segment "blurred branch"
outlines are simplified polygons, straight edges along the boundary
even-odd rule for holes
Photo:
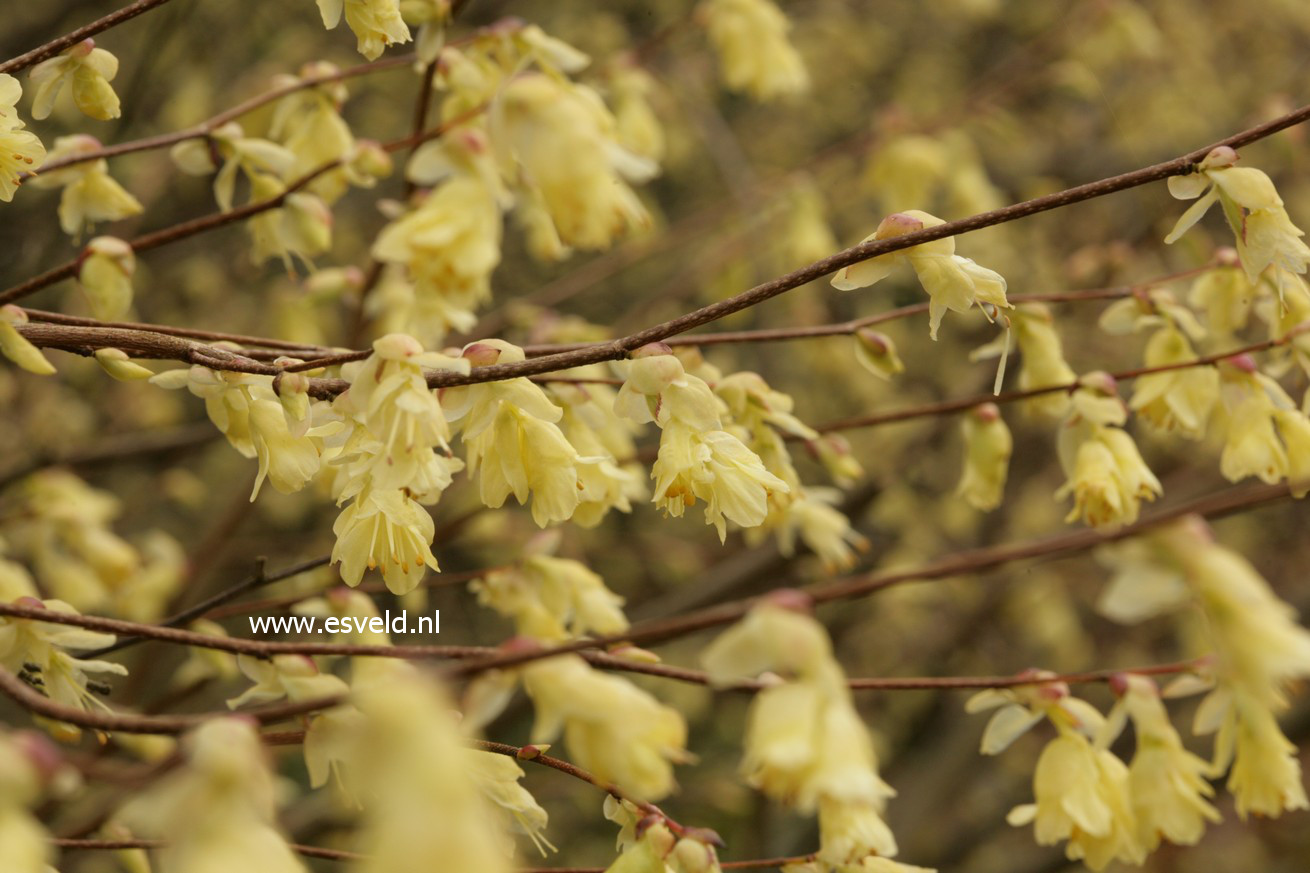
[[[207,422],[203,424],[188,425],[164,430],[142,431],[108,435],[90,447],[62,454],[39,455],[8,471],[0,474],[0,491],[18,480],[49,466],[90,466],[130,458],[160,454],[205,444],[216,438],[220,433]]]
[[[1213,517],[1240,512],[1286,499],[1292,494],[1287,483],[1229,489],[1164,510],[1138,522],[1115,529],[1082,529],[1036,540],[960,551],[919,567],[867,573],[821,582],[799,589],[815,604],[860,597],[904,583],[938,580],[991,570],[1014,562],[1087,551],[1101,545],[1116,542],[1190,515]],[[485,660],[474,660],[450,668],[451,675],[461,677],[514,666],[560,654],[617,645],[656,643],[729,624],[741,618],[768,595],[725,602],[702,610],[636,624],[622,634],[574,641],[565,644],[500,653]]]
[[[138,839],[107,840],[57,838],[51,840],[51,844],[63,850],[112,850],[135,849],[160,849],[168,845],[165,841]],[[288,846],[296,852],[306,857],[343,861],[359,860],[366,857],[357,853],[341,850],[292,843]]]
[[[151,250],[227,225],[282,206],[288,196],[305,187],[320,176],[342,165],[342,160],[333,160],[322,165],[293,181],[277,196],[174,225],[127,241],[135,253]],[[29,279],[0,293],[0,305],[7,304],[63,280],[76,276],[82,260],[78,258]],[[482,113],[486,108],[481,104],[430,130],[382,145],[387,152],[394,152],[438,137]]]
[[[168,147],[187,140],[206,138],[223,125],[279,99],[294,93],[324,84],[341,81],[377,72],[405,67],[413,63],[415,55],[407,54],[353,66],[330,74],[311,76],[255,96],[191,127],[177,131],[125,142],[73,155],[42,165],[38,170],[23,174],[24,178],[82,163],[132,153]]]
[[[54,56],[85,39],[112,28],[156,7],[168,2],[168,0],[138,0],[86,25],[23,54],[8,60],[0,64],[0,74],[11,74],[16,73]]]
[[[93,730],[149,734],[178,734],[194,728],[206,720],[218,717],[230,717],[233,713],[221,712],[172,715],[143,715],[113,711],[108,709],[86,710],[58,703],[38,692],[6,669],[0,668],[0,690],[21,706],[36,715]],[[285,704],[238,712],[243,716],[255,719],[262,724],[275,723],[296,716],[339,705],[341,699],[332,697]]]
[[[836,421],[814,428],[822,433],[874,426],[926,417],[953,414],[967,411],[983,403],[1004,404],[1060,392],[1074,392],[1082,383],[1077,380],[1071,383],[997,394],[985,394]],[[1108,374],[1118,382],[1155,374],[1203,366],[1211,366],[1242,355],[1258,353],[1283,346],[1310,330],[1310,321],[1293,328],[1280,337],[1181,362],[1120,371]]]
[[[861,243],[736,295],[608,343],[512,363],[493,364],[476,368],[468,375],[449,372],[430,372],[427,383],[434,388],[459,386],[534,375],[596,363],[622,359],[641,346],[663,340],[759,304],[852,264],[929,242],[1020,219],[1188,173],[1216,146],[1242,147],[1310,119],[1310,104],[1287,114],[1171,160],[965,218],[890,238]],[[326,380],[319,386],[325,395],[338,393],[348,387],[342,380]]]

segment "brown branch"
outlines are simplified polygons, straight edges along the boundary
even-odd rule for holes
[[[1168,161],[965,218],[891,238],[864,242],[736,295],[605,344],[514,362],[477,367],[468,375],[449,372],[432,372],[427,381],[434,388],[480,383],[534,375],[596,363],[623,359],[642,345],[663,340],[759,304],[852,264],[935,240],[955,236],[1189,173],[1211,150],[1219,146],[1242,147],[1310,119],[1310,104],[1286,115]],[[326,396],[342,392],[348,386],[343,380],[325,380],[317,387]]]
[[[58,703],[40,693],[7,670],[0,668],[0,690],[21,706],[36,715],[84,728],[108,732],[118,731],[148,734],[180,734],[212,718],[232,716],[231,712],[219,712],[176,715],[143,715],[107,710],[86,710]],[[297,716],[338,705],[342,702],[337,696],[240,711],[241,715],[253,718],[262,724],[276,723]]]
[[[86,25],[23,54],[0,63],[0,73],[14,74],[54,56],[85,39],[112,28],[163,4],[169,0],[138,0]]]
[[[390,646],[277,642],[213,636],[177,628],[133,622],[117,619],[57,612],[40,607],[23,606],[16,603],[0,603],[0,615],[17,618],[78,627],[124,636],[140,637],[167,642],[265,658],[284,654],[392,657],[406,659],[439,658],[468,658],[483,655],[493,651],[484,647],[427,645],[423,646]]]
[[[265,573],[261,564],[255,573],[246,579],[164,620],[154,627],[180,627],[209,614],[218,607],[248,592],[326,565],[331,562],[331,556],[320,556],[294,565],[272,574]],[[88,653],[87,657],[98,657],[130,647],[146,638],[138,635],[122,636],[110,646]]]
[[[1189,515],[1212,517],[1243,511],[1288,498],[1291,493],[1287,484],[1233,488],[1164,510],[1135,523],[1114,529],[1082,529],[1030,541],[961,551],[924,565],[903,570],[878,571],[817,583],[800,589],[816,604],[864,596],[899,584],[937,580],[986,571],[1019,561],[1078,553],[1132,536]],[[639,623],[620,634],[531,649],[499,653],[488,659],[468,661],[447,669],[451,677],[463,677],[567,653],[574,653],[626,643],[646,645],[725,625],[740,619],[762,599],[761,595],[723,603],[686,614]]]
[[[171,226],[130,240],[129,244],[136,254],[170,244],[213,229],[237,222],[283,205],[287,197],[303,188],[320,176],[340,166],[340,159],[326,163],[294,180],[277,196]],[[0,305],[10,303],[55,283],[76,276],[81,260],[75,259],[27,280],[0,293]],[[383,144],[385,150],[392,152],[439,137],[452,128],[464,123],[484,111],[485,106],[477,106],[422,134]],[[343,384],[336,393],[344,389]]]
[[[835,421],[816,427],[820,433],[825,433],[886,424],[921,418],[965,412],[983,403],[1003,404],[1025,400],[1053,393],[1075,391],[1080,385],[1079,380],[1070,383],[998,394],[985,394],[927,404],[914,407]],[[1109,374],[1117,381],[1127,381],[1149,375],[1203,366],[1210,366],[1241,355],[1258,353],[1285,345],[1310,330],[1310,321],[1290,330],[1280,337],[1177,363],[1125,370]]]
[[[64,850],[113,850],[136,849],[156,849],[168,846],[166,841],[139,839],[85,839],[55,838],[51,840],[52,845]],[[342,861],[359,860],[366,856],[352,852],[293,843],[288,843],[289,847],[299,854],[308,857]]]
[[[24,174],[23,178],[95,160],[168,147],[184,141],[208,137],[225,124],[266,105],[294,93],[324,84],[341,81],[372,73],[405,67],[413,63],[416,56],[409,54],[365,63],[327,74],[311,76],[255,96],[191,127],[169,133],[138,139],[72,155],[43,165],[36,171]]]

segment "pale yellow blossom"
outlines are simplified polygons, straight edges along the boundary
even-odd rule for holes
[[[930,335],[934,339],[946,311],[966,312],[977,303],[989,319],[993,319],[997,308],[1011,308],[1006,296],[1006,281],[1001,275],[955,253],[955,239],[947,237],[861,261],[838,271],[831,281],[834,287],[845,290],[869,286],[885,278],[898,263],[909,263],[929,295]],[[946,224],[943,220],[920,210],[910,210],[883,218],[877,230],[861,242],[889,239],[916,231]]]

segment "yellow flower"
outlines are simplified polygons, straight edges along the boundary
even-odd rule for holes
[[[169,155],[182,171],[191,175],[207,175],[217,170],[213,185],[216,202],[225,213],[232,208],[238,171],[247,176],[253,186],[257,180],[264,183],[261,193],[267,197],[270,190],[279,193],[284,189],[278,186],[287,181],[297,158],[289,149],[268,140],[246,136],[240,124],[231,122],[215,130],[205,139],[189,139],[174,146]],[[220,158],[222,167],[215,166],[214,154]]]
[[[765,602],[716,639],[701,657],[714,684],[723,685],[765,673],[789,678],[756,694],[748,716],[742,772],[754,786],[804,813],[819,813],[821,860],[835,866],[858,865],[872,857],[896,855],[896,841],[879,813],[895,791],[881,779],[871,737],[854,707],[844,673],[834,657],[826,631],[815,619],[776,602]]]
[[[494,194],[480,179],[472,176],[456,176],[433,190],[417,209],[384,227],[373,247],[373,255],[381,261],[405,265],[415,283],[415,301],[410,319],[419,322],[427,339],[437,343],[450,331],[468,331],[476,322],[475,310],[491,298],[490,276],[500,260],[501,211]]]
[[[698,17],[703,22],[719,56],[721,74],[729,90],[747,92],[756,99],[765,100],[806,91],[810,83],[803,61],[786,36],[791,24],[771,0],[707,0],[697,10]]]
[[[109,661],[80,659],[69,653],[97,649],[113,644],[115,636],[73,626],[0,616],[0,666],[19,677],[55,703],[85,711],[109,709],[96,695],[109,687],[105,683],[90,679],[88,674],[127,675],[127,668]],[[78,610],[60,599],[37,600],[34,589],[28,593],[13,590],[2,593],[19,595],[13,599],[16,604],[68,615],[79,615]],[[80,729],[72,725],[38,719],[59,738],[75,742],[80,735]]]
[[[273,776],[255,725],[248,718],[210,718],[183,739],[185,762],[129,802],[115,817],[135,832],[168,841],[154,856],[158,873],[191,873],[198,870],[258,870],[270,873],[305,873],[305,868],[276,826]]]
[[[1219,399],[1219,376],[1212,367],[1198,366],[1145,375],[1136,380],[1129,406],[1151,425],[1163,431],[1177,430],[1182,436],[1191,439],[1201,439],[1213,408]],[[1144,362],[1148,368],[1195,361],[1196,356],[1183,333],[1170,325],[1155,333],[1147,343]]]
[[[524,687],[536,706],[536,719],[532,733],[533,743],[549,743],[562,733],[572,761],[602,780],[615,783],[639,798],[656,801],[669,794],[675,786],[671,764],[685,760],[686,725],[681,715],[620,676],[600,673],[574,654],[534,661],[522,669]]]
[[[1098,526],[1133,522],[1137,519],[1142,500],[1150,501],[1163,492],[1161,484],[1143,460],[1132,438],[1114,424],[1123,424],[1126,414],[1113,380],[1105,373],[1086,374],[1081,380],[1082,386],[1073,394],[1071,415],[1058,436],[1058,454],[1068,481],[1055,493],[1058,500],[1072,493],[1076,502],[1065,521],[1072,521],[1080,517],[1089,525]]]
[[[296,157],[288,172],[289,177],[298,178],[333,162],[341,162],[342,166],[320,175],[307,186],[308,190],[332,204],[346,192],[348,182],[352,181],[351,163],[356,151],[356,143],[348,125],[341,117],[340,110],[347,96],[346,86],[340,81],[333,81],[308,88],[300,88],[278,102],[270,127],[270,135],[281,142]],[[274,86],[280,88],[294,86],[306,79],[335,75],[339,71],[336,65],[326,62],[313,62],[302,67],[299,76],[286,75],[275,77]],[[355,173],[355,180],[368,184],[368,176]]]
[[[0,867],[11,873],[44,873],[52,869],[48,864],[55,859],[50,835],[29,810],[41,800],[47,774],[40,760],[57,752],[37,745],[38,736],[4,732],[0,734]]]
[[[929,295],[930,335],[935,341],[939,326],[946,311],[966,312],[976,303],[990,320],[996,308],[1011,308],[1006,296],[1006,280],[997,273],[955,254],[954,239],[948,237],[858,262],[837,272],[830,283],[836,288],[846,290],[872,285],[886,277],[898,263],[909,263]],[[919,210],[910,210],[885,217],[875,232],[861,242],[883,240],[947,223],[941,219]]]
[[[519,208],[542,211],[562,245],[591,250],[607,248],[615,237],[629,230],[649,225],[649,215],[627,182],[646,182],[658,170],[654,163],[627,151],[617,142],[614,118],[595,91],[541,74],[527,74],[511,80],[493,101],[488,128],[504,174],[528,192]]]
[[[539,387],[525,377],[446,389],[442,396],[451,421],[456,423],[467,452],[470,473],[478,473],[481,498],[488,507],[499,508],[512,493],[521,505],[527,503],[531,495],[533,520],[540,526],[570,518],[579,503],[578,454],[556,424],[564,414]],[[500,340],[485,340],[465,346],[463,354],[476,367],[498,362],[503,363],[526,360],[521,348]]]
[[[16,105],[22,94],[21,87],[17,79],[7,74],[0,74],[0,201],[10,202],[16,190],[22,181],[22,174],[32,172],[38,162],[45,158],[46,150],[36,135],[23,129],[24,124],[17,114]]]
[[[847,516],[833,506],[841,495],[836,489],[802,486],[785,505],[785,521],[778,531],[780,550],[785,556],[793,553],[796,535],[816,554],[828,572],[851,569],[856,562],[856,553],[867,551],[870,545],[868,539],[853,529]]]
[[[331,561],[340,564],[342,579],[353,587],[359,584],[366,569],[381,569],[386,586],[394,593],[403,595],[417,587],[425,574],[425,566],[439,572],[438,563],[430,548],[436,528],[431,516],[422,506],[400,489],[370,490],[360,494],[342,511],[332,528],[336,538]]]
[[[78,283],[86,294],[96,317],[106,321],[121,318],[130,308],[133,296],[131,278],[135,271],[135,255],[129,244],[115,237],[102,236],[92,239],[87,245],[78,271]]]
[[[1195,845],[1203,835],[1206,821],[1218,822],[1222,817],[1206,798],[1213,796],[1214,790],[1206,779],[1210,771],[1209,763],[1186,750],[1170,721],[1154,682],[1145,676],[1126,675],[1123,679],[1123,694],[1110,715],[1107,733],[1102,742],[1111,742],[1126,719],[1131,719],[1134,727],[1136,750],[1129,766],[1129,784],[1138,825],[1138,837],[1145,851],[1154,851],[1163,839],[1178,845]]]
[[[104,49],[96,48],[94,40],[88,38],[68,49],[58,56],[39,63],[31,71],[30,80],[37,85],[32,112],[33,118],[40,120],[48,117],[65,82],[69,82],[75,104],[87,116],[100,120],[118,118],[121,113],[119,99],[109,82],[117,75],[119,63],[116,57]]]
[[[1109,751],[1095,747],[1081,734],[1056,722],[1060,734],[1046,746],[1039,759],[1033,781],[1035,803],[1016,807],[1007,819],[1015,827],[1033,822],[1036,841],[1041,845],[1051,845],[1067,839],[1066,855],[1071,860],[1083,860],[1093,871],[1102,869],[1113,859],[1139,865],[1147,855],[1137,836],[1137,824],[1133,809],[1128,768]]]
[[[7,304],[0,308],[0,353],[23,369],[39,375],[49,375],[54,373],[55,369],[36,347],[17,331],[16,326],[28,323],[28,317],[25,311],[11,304]]]
[[[35,176],[31,183],[38,188],[62,187],[59,213],[62,230],[76,238],[85,230],[92,229],[96,222],[117,220],[142,213],[143,206],[109,175],[107,161],[100,159],[76,164],[72,166]],[[57,138],[55,147],[46,158],[48,163],[100,149],[102,144],[95,137],[80,134]]]
[[[333,29],[339,24],[343,11],[348,25],[357,38],[357,50],[369,60],[376,60],[388,45],[405,43],[411,40],[410,32],[400,14],[399,0],[316,0],[326,29]]]
[[[956,493],[976,509],[987,511],[994,509],[1001,503],[1014,441],[996,404],[982,404],[964,417],[962,427],[966,449],[964,469]]]
[[[1310,250],[1301,239],[1304,233],[1292,223],[1270,178],[1259,169],[1234,166],[1239,157],[1232,148],[1224,146],[1212,150],[1190,175],[1169,177],[1169,192],[1178,199],[1200,199],[1186,210],[1166,239],[1166,243],[1174,243],[1218,201],[1234,234],[1239,258],[1249,280],[1254,283],[1267,267],[1274,264],[1293,273],[1304,274],[1310,261]]]
[[[769,495],[790,493],[790,486],[763,466],[761,459],[736,436],[724,430],[720,410],[727,407],[701,378],[686,373],[680,361],[662,344],[653,344],[634,354],[625,383],[615,401],[615,412],[640,422],[655,421],[662,429],[659,453],[650,475],[655,479],[654,502],[669,514],[679,516],[699,499],[706,502],[706,523],[714,525],[724,540],[728,520],[747,528],[762,525],[769,513]],[[789,415],[790,399],[775,392],[759,393],[758,385],[747,391],[743,382],[728,392],[739,405],[755,405],[763,418],[791,424],[813,433]],[[770,406],[767,395],[775,395]]]
[[[525,558],[521,566],[493,572],[469,586],[477,593],[479,602],[514,620],[518,634],[536,639],[558,641],[593,633],[601,635],[615,634],[627,630],[628,622],[621,609],[623,599],[607,588],[602,578],[579,562],[536,553]]]

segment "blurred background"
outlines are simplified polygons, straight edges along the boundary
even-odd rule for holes
[[[524,344],[574,335],[617,336],[729,295],[861,240],[890,212],[915,207],[950,220],[1177,156],[1310,101],[1310,6],[1298,0],[1131,2],[1124,0],[944,0],[934,3],[782,2],[813,83],[808,95],[762,104],[721,90],[713,54],[688,2],[472,0],[451,33],[518,15],[590,54],[594,64],[578,78],[606,93],[620,57],[634,58],[656,83],[650,98],[668,140],[661,177],[639,190],[656,226],[601,253],[548,264],[533,259],[511,225],[480,333]],[[166,606],[187,606],[251,573],[259,556],[274,570],[331,550],[334,506],[316,489],[247,501],[256,466],[227,447],[192,395],[109,381],[92,362],[52,351],[58,380],[0,368],[0,477],[8,486],[59,461],[120,502],[113,530],[147,553],[157,530],[184,544],[185,555],[159,558],[182,576]],[[1170,661],[1189,654],[1167,618],[1124,629],[1093,610],[1108,571],[1084,554],[969,578],[905,586],[820,612],[852,677],[1012,673],[1030,667],[1072,671]],[[184,128],[269,88],[272,78],[321,59],[346,67],[362,62],[345,27],[326,33],[311,0],[278,3],[174,1],[96,39],[120,58],[121,119],[89,122],[65,104],[36,128],[48,146],[63,132],[89,132],[108,144]],[[965,873],[1033,873],[1082,868],[1005,823],[1005,812],[1031,797],[1031,771],[1046,735],[1038,730],[995,759],[977,755],[985,718],[963,714],[964,692],[860,692],[859,707],[879,739],[885,778],[900,792],[887,811],[905,862]],[[961,549],[1056,533],[1066,527],[1052,422],[1013,405],[1004,411],[1016,444],[1004,506],[983,515],[954,495],[963,450],[957,418],[930,418],[845,433],[867,476],[845,493],[843,506],[872,544],[860,568],[909,566]],[[1146,283],[1205,263],[1232,236],[1215,213],[1173,247],[1161,242],[1183,208],[1160,183],[964,236],[957,250],[1006,275],[1012,295]],[[879,327],[896,342],[906,371],[889,384],[858,367],[850,337],[703,348],[722,371],[754,370],[795,399],[797,416],[810,424],[990,391],[996,363],[968,358],[996,332],[977,312],[947,317],[938,342],[929,341],[926,314]],[[593,530],[565,527],[560,554],[583,559],[624,597],[635,621],[825,576],[817,559],[731,536],[724,547],[696,513],[669,520],[645,503]],[[233,225],[139,257],[133,320],[334,344],[349,343],[355,300],[313,293],[275,261],[252,264],[246,231]],[[716,829],[729,845],[724,860],[804,853],[818,843],[814,827],[749,790],[737,774],[747,697],[637,677],[637,681],[688,715],[699,765],[680,768],[681,791],[662,805],[679,820]],[[1241,823],[1221,792],[1223,819],[1196,848],[1161,848],[1146,863],[1149,871],[1305,871],[1310,851],[1304,814]],[[450,578],[513,560],[537,530],[526,511],[479,512],[476,492],[461,478],[436,507],[437,555]],[[1217,522],[1219,541],[1242,551],[1293,606],[1310,610],[1303,506],[1283,503]],[[722,330],[832,323],[920,301],[923,293],[908,271],[871,288],[839,293],[822,280],[716,324]],[[162,152],[112,158],[111,173],[145,205],[145,214],[99,230],[126,238],[213,211],[209,180],[180,174]],[[525,864],[606,865],[613,859],[614,827],[601,818],[598,792],[555,773],[530,771],[525,783],[549,811],[559,855]],[[23,189],[0,219],[0,288],[76,256],[80,246],[57,230],[57,191]],[[120,655],[132,671],[121,696],[147,709],[212,710],[246,684],[229,673],[178,687],[179,650],[146,644]],[[408,134],[418,77],[405,66],[351,80],[343,113],[356,134],[384,141]],[[1217,447],[1132,429],[1169,506],[1222,488]],[[1054,308],[1067,359],[1077,372],[1139,366],[1145,336],[1110,336],[1095,327],[1103,302]],[[386,220],[378,201],[402,196],[400,172],[373,190],[353,190],[335,206],[334,246],[318,266],[367,266],[369,245]],[[1243,161],[1272,175],[1294,222],[1310,222],[1310,167],[1303,130],[1293,129],[1242,150]],[[0,56],[11,57],[116,7],[116,2],[6,4]],[[513,632],[459,584],[438,582],[425,595],[442,613],[441,643],[496,643]],[[333,846],[343,820],[322,792],[287,806],[284,823],[296,841]],[[133,789],[108,781],[58,812],[57,829],[77,830],[112,792]],[[493,740],[526,743],[532,708],[520,698],[486,733]],[[72,282],[24,300],[29,307],[90,314]],[[331,568],[262,591],[272,598],[324,588],[337,578]],[[707,634],[657,647],[666,662],[694,666]],[[113,857],[68,853],[62,873],[116,870]],[[1310,739],[1310,710],[1302,699],[1283,724],[1299,747]],[[299,754],[278,751],[289,793],[305,790]],[[264,136],[271,109],[242,118],[246,131]],[[826,481],[819,465],[797,452],[803,479]],[[1186,702],[1170,710],[1186,736],[1192,710]],[[1104,710],[1110,692],[1093,686],[1080,691]],[[243,616],[220,620],[235,636],[249,634]],[[1293,372],[1283,383],[1299,399],[1306,379]],[[1188,281],[1163,286],[1185,299]]]

